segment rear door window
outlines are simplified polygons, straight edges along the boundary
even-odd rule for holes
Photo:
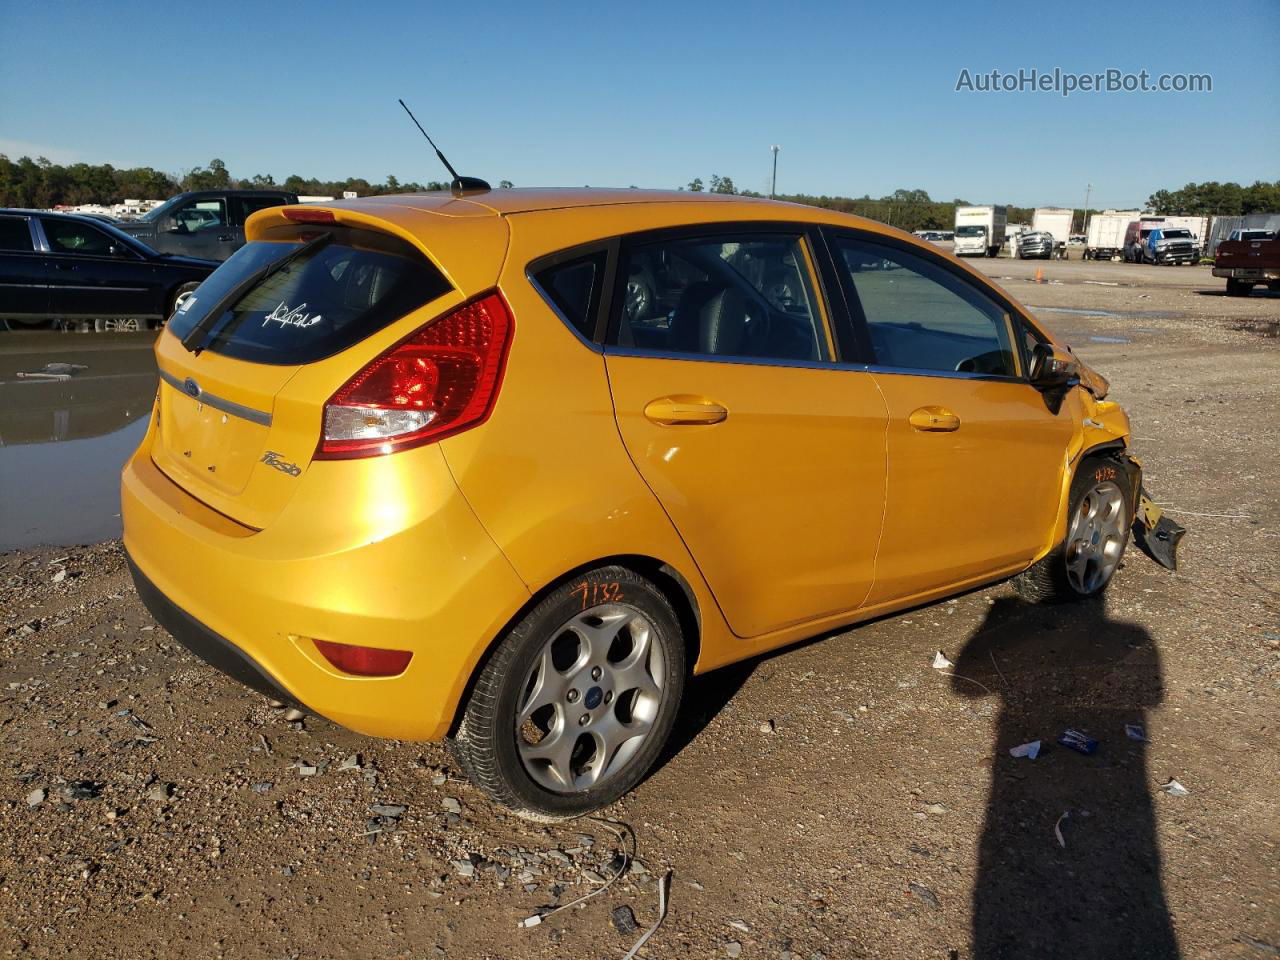
[[[336,227],[324,230],[281,227],[268,234],[272,239],[250,243],[239,250],[202,284],[194,296],[185,301],[168,325],[181,340],[247,278],[324,232],[331,235],[331,241],[301,256],[276,273],[248,287],[220,310],[221,316],[205,324],[209,331],[203,349],[251,362],[290,365],[313,362],[338,353],[444,294],[452,288],[442,274],[423,254],[401,239],[379,232]]]
[[[237,226],[243,226],[248,217],[259,210],[284,205],[285,199],[278,197],[231,197],[232,222]]]
[[[832,356],[801,236],[779,235],[693,237],[639,244],[625,249],[621,265],[625,277],[619,321],[611,343],[621,347],[669,353],[726,356],[772,360],[828,361]]]

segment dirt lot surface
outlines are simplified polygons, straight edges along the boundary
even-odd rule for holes
[[[1276,434],[1280,294],[1228,299],[1206,269],[979,261],[1113,381],[1113,396],[1128,407],[1153,494],[1190,528],[1174,575],[1132,551],[1105,603],[1032,609],[1003,584],[837,634],[697,681],[667,760],[631,795],[606,813],[635,830],[638,861],[609,891],[526,930],[517,924],[545,905],[570,903],[616,870],[613,825],[589,819],[549,829],[506,817],[465,784],[439,745],[370,741],[313,716],[296,721],[196,661],[154,624],[135,599],[117,542],[0,554],[0,955],[40,957],[489,958],[621,958],[636,937],[611,925],[610,910],[629,905],[642,931],[657,918],[658,877],[673,870],[668,916],[642,957],[897,958],[1260,958],[1280,956],[1280,446]],[[1069,726],[1102,741],[1095,755],[1081,756],[1054,743]],[[1010,757],[1007,748],[1039,738],[1045,746],[1037,760]],[[949,670],[930,667],[938,649],[955,662]],[[1142,725],[1146,743],[1127,737],[1125,725]],[[1175,778],[1188,793],[1161,788]]]

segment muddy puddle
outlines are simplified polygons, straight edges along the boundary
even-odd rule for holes
[[[121,527],[118,484],[120,469],[144,435],[158,380],[151,350],[155,333],[74,334],[51,332],[0,333],[0,551],[39,545],[69,545],[94,542],[119,535]]]

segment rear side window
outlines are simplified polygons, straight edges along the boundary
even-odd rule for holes
[[[596,319],[605,267],[605,252],[600,252],[549,267],[539,272],[535,277],[537,284],[579,334],[588,340],[594,340]]]
[[[911,370],[1017,376],[1006,313],[1003,308],[962,278],[929,259],[892,247],[858,239],[836,238],[838,265],[847,269],[851,287],[864,318],[878,366]]]
[[[685,238],[638,245],[624,251],[622,266],[626,279],[618,324],[612,343],[622,347],[659,352],[761,359],[818,361],[830,359],[826,334],[801,240],[799,236],[771,235]]]
[[[0,217],[0,250],[32,252],[34,248],[28,223],[26,218]]]
[[[242,226],[250,215],[259,210],[282,205],[286,202],[281,197],[232,197],[231,201],[233,222],[238,226]]]
[[[292,261],[286,267],[236,293],[209,328],[206,350],[253,362],[288,365],[310,363],[338,353],[444,294],[452,287],[430,260],[404,241],[380,232],[337,227],[326,229],[283,227],[269,233],[271,239],[247,244],[217,269],[180,308],[168,325],[180,340],[241,283],[323,232],[331,235],[329,242]]]

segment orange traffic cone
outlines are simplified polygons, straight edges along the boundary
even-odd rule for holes
[[[1043,270],[1042,268],[1037,268],[1035,275],[1035,282],[1038,284],[1044,283]]]

